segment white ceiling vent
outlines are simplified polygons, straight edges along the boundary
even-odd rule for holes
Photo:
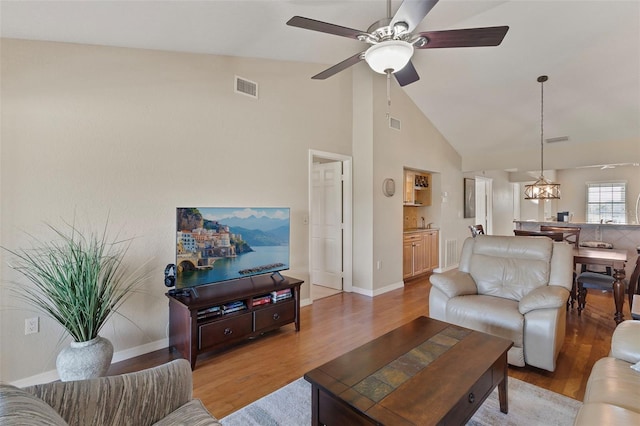
[[[235,93],[239,93],[257,99],[258,97],[258,85],[257,83],[235,75],[235,84],[234,89]]]
[[[389,127],[396,130],[400,131],[401,129],[401,121],[398,119],[391,117],[389,119]]]

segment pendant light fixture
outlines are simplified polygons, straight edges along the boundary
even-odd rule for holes
[[[544,148],[544,82],[548,81],[548,76],[544,75],[538,77],[537,80],[541,85],[541,132],[540,136],[541,158],[541,169],[539,178],[534,184],[525,185],[525,199],[541,200],[552,199],[560,199],[560,185],[552,182],[546,179],[543,174],[544,168],[544,156],[543,152]]]

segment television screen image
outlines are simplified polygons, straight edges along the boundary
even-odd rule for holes
[[[261,274],[278,272],[289,269],[290,208],[220,207],[191,207],[177,208],[176,219],[176,289],[216,283]]]

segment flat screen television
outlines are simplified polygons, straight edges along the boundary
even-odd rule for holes
[[[182,207],[176,209],[176,288],[187,288],[269,273],[276,274],[282,279],[278,272],[289,269],[290,253],[289,249],[290,237],[290,208],[224,207]]]

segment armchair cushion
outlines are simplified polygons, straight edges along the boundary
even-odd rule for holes
[[[450,300],[447,309],[447,320],[452,323],[507,339],[513,341],[515,347],[522,347],[523,343],[523,335],[522,330],[524,326],[524,318],[518,311],[517,306],[517,302],[512,300],[483,295],[470,295],[472,296],[457,297]],[[481,305],[484,309],[477,309]]]
[[[531,311],[538,309],[556,309],[565,305],[570,292],[566,288],[557,286],[543,286],[533,290],[521,299],[518,306],[519,312],[524,315]]]
[[[549,239],[504,237],[491,238],[486,236],[476,239],[470,264],[470,272],[478,288],[478,293],[515,300],[519,300],[532,290],[548,284],[550,269],[550,260],[553,247]]]
[[[477,294],[477,288],[475,282],[469,273],[454,270],[441,274],[435,274],[431,276],[430,281],[432,285],[442,291],[446,296],[450,298],[458,296]]]

